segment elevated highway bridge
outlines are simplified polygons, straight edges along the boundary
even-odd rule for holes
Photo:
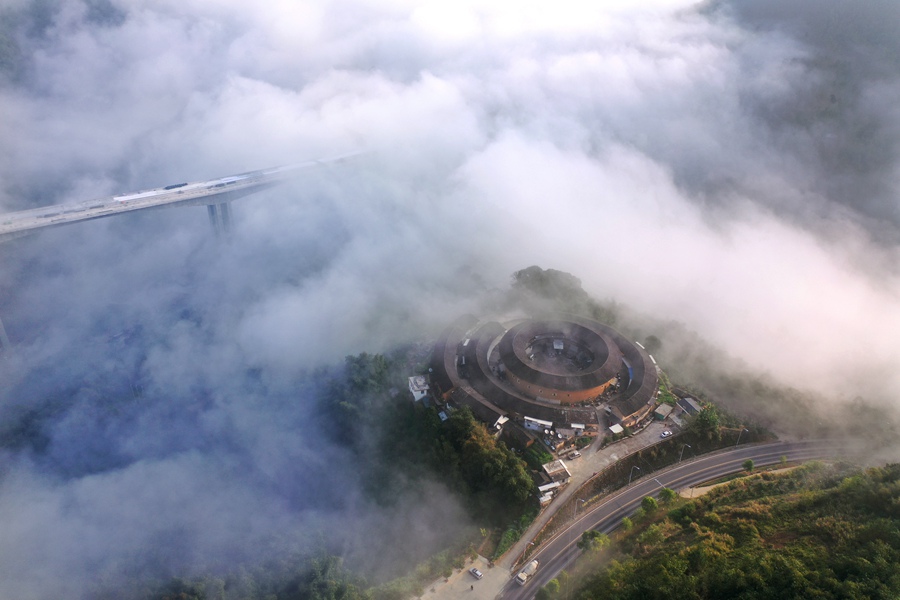
[[[309,161],[233,175],[207,181],[171,184],[163,187],[76,203],[53,205],[39,208],[0,214],[0,242],[4,242],[49,228],[141,210],[178,206],[207,206],[210,221],[216,232],[230,229],[230,201],[281,184],[297,176],[299,171],[308,168],[342,161],[359,154],[355,152],[329,158]]]

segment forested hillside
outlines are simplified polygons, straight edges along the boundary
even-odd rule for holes
[[[574,596],[582,600],[722,599],[849,598],[855,599],[896,598],[900,595],[900,464],[862,471],[814,463],[783,474],[763,474],[731,482],[698,499],[676,500],[636,519],[634,527],[622,535],[617,547],[621,554],[602,572],[589,579]]]
[[[468,408],[446,409],[443,422],[436,408],[413,403],[407,391],[400,393],[410,372],[401,349],[393,356],[363,354],[346,357],[344,369],[331,374],[323,388],[322,403],[325,424],[339,440],[344,440],[356,453],[365,466],[364,475],[370,483],[369,491],[381,501],[388,502],[405,488],[417,488],[423,479],[435,479],[456,492],[477,524],[505,526],[515,521],[529,508],[535,508],[534,485],[525,462],[490,434],[485,426],[475,418]]]

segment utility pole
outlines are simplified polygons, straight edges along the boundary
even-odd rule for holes
[[[573,523],[571,527],[574,531],[575,528],[574,525],[577,518],[577,515],[578,503],[584,503],[587,501],[580,499],[576,499],[576,502],[574,503],[573,510]],[[569,542],[571,543],[575,540],[573,538],[573,540]]]
[[[691,448],[691,446],[687,444],[684,444],[682,448],[678,462],[680,463],[683,457],[684,449],[687,448]]]
[[[576,499],[576,501],[573,507],[573,522],[577,516],[578,503],[585,503],[586,501],[582,499]]]
[[[524,558],[529,546],[534,545],[534,542],[528,542],[523,550],[523,552],[518,562],[520,563]]]
[[[633,466],[629,475],[629,479],[628,483],[630,484],[631,482],[634,470],[636,469],[639,471],[641,470],[640,467],[635,465],[636,466]]]

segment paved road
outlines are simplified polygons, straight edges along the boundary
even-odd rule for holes
[[[542,511],[528,529],[507,553],[496,562],[496,566],[509,570],[513,568],[516,561],[520,559],[527,547],[556,513],[590,478],[629,455],[660,442],[660,433],[669,427],[666,423],[654,421],[635,435],[626,438],[604,448],[599,447],[599,438],[589,448],[582,451],[583,457],[566,462],[572,476],[567,485],[554,499],[551,504]]]
[[[426,588],[425,600],[450,600],[458,598],[461,591],[467,592],[467,598],[474,600],[488,600],[494,598],[509,580],[514,562],[521,557],[525,549],[551,518],[583,484],[595,474],[602,471],[627,456],[659,442],[661,432],[668,427],[665,423],[654,421],[634,436],[629,437],[603,448],[599,447],[599,437],[593,445],[582,450],[583,457],[566,462],[572,476],[569,483],[550,505],[543,510],[517,543],[492,566],[482,570],[486,573],[483,580],[473,583],[470,576],[464,571],[446,581],[441,579]],[[488,565],[488,561],[479,560],[479,564]]]
[[[82,221],[103,218],[137,210],[174,206],[206,205],[227,202],[281,183],[296,176],[298,170],[306,168],[344,160],[359,153],[353,153],[334,157],[244,173],[201,182],[172,184],[165,187],[77,203],[55,205],[34,209],[0,214],[0,242],[27,235],[41,229],[60,226]]]
[[[589,509],[568,528],[553,538],[532,557],[539,560],[541,565],[537,573],[527,585],[519,586],[511,578],[496,597],[503,600],[524,600],[532,598],[539,588],[555,577],[575,560],[581,551],[575,545],[583,531],[595,529],[607,534],[618,527],[623,517],[634,513],[645,495],[655,495],[663,486],[676,490],[688,487],[741,470],[743,462],[750,458],[759,466],[778,463],[783,455],[790,461],[804,461],[819,458],[838,458],[842,453],[842,449],[836,442],[824,440],[806,442],[778,442],[742,447],[697,458],[649,475],[627,487],[610,495],[599,504]]]

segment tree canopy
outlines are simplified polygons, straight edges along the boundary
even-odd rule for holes
[[[595,530],[590,530],[583,532],[582,536],[577,545],[581,550],[586,551],[598,550],[609,545],[610,541],[607,535]]]
[[[708,439],[718,439],[719,435],[720,416],[718,411],[715,406],[711,404],[706,404],[701,410],[692,420],[690,426],[695,432],[704,436]]]
[[[467,407],[453,411],[434,443],[442,450],[437,457],[438,466],[457,470],[457,474],[452,477],[463,482],[477,509],[485,511],[486,516],[504,521],[508,516],[521,514],[533,495],[534,483],[523,461],[517,457],[504,445],[496,441],[483,424],[477,421]]]
[[[670,488],[665,487],[660,490],[659,495],[660,500],[664,503],[669,503],[677,499],[678,495],[675,491]]]
[[[641,523],[622,537],[619,546],[625,554],[585,584],[576,597],[582,600],[722,599],[841,598],[857,599],[892,598],[900,596],[900,525],[900,464],[857,472],[842,466],[828,467],[815,463],[786,474],[763,474],[733,481],[703,497],[689,501],[682,499],[676,508]]]

